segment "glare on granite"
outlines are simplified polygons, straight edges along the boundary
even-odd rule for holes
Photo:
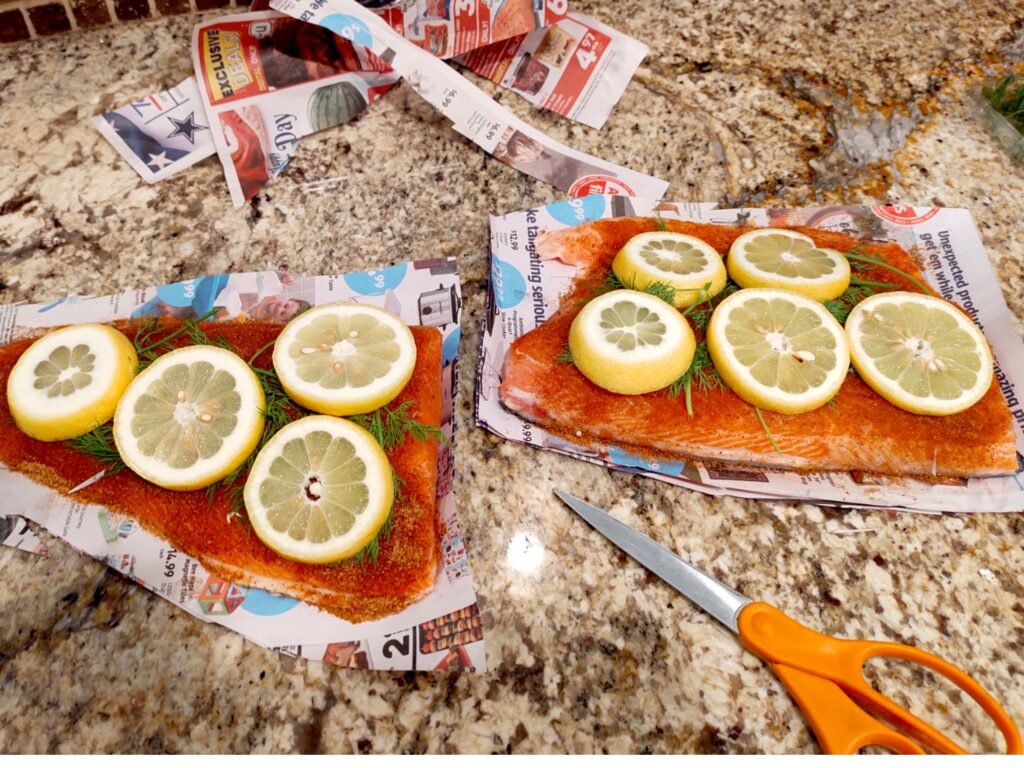
[[[543,544],[533,533],[522,532],[513,536],[509,543],[507,550],[507,561],[511,568],[522,573],[532,573],[540,567],[544,559],[545,551]]]

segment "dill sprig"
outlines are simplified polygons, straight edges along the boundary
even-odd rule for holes
[[[775,452],[781,455],[783,453],[779,447],[768,426],[762,412],[759,407],[755,406],[754,407],[757,417]]]
[[[994,110],[1004,117],[1020,132],[1024,133],[1024,78],[1014,74],[1008,74],[993,84],[987,85],[982,88],[982,95],[987,100]]]
[[[408,409],[412,405],[411,401],[407,401],[394,408],[384,406],[368,414],[350,417],[351,420],[369,431],[385,451],[400,445],[408,434],[418,441],[437,440],[447,445],[448,438],[439,427],[422,423],[408,416]]]
[[[668,231],[668,227],[666,223],[661,215],[660,211],[655,211],[654,214],[657,230],[663,232]]]
[[[928,287],[916,278],[904,271],[890,264],[885,259],[866,252],[862,246],[857,246],[845,254],[846,259],[851,262],[851,267],[857,267],[861,269],[866,265],[883,269],[898,275],[910,282],[922,292],[928,294],[932,293]]]
[[[97,427],[93,430],[66,442],[68,445],[78,452],[91,456],[102,465],[107,475],[116,475],[127,468],[120,455],[113,440],[113,429],[112,424],[108,422]]]
[[[574,359],[567,341],[563,346],[562,350],[556,357],[556,362],[560,364],[574,364]]]
[[[877,292],[870,286],[853,285],[851,282],[851,286],[838,297],[824,302],[824,306],[835,318],[843,326],[854,306]]]
[[[171,342],[184,335],[192,345],[215,345],[227,348],[227,342],[222,338],[213,341],[198,325],[212,317],[219,311],[215,308],[201,316],[184,321],[180,326],[172,330],[165,324],[154,318],[148,318],[136,333],[133,343],[139,362],[140,372],[163,354],[177,348]]]
[[[265,396],[265,402],[262,412],[264,419],[264,430],[255,448],[241,465],[223,479],[207,488],[206,493],[208,502],[211,502],[219,489],[227,489],[229,504],[228,520],[245,519],[244,500],[244,481],[257,455],[275,434],[292,421],[308,415],[312,413],[296,403],[285,393],[275,372],[271,369],[266,369],[253,365],[260,354],[274,343],[269,343],[255,352],[247,361],[250,368],[258,379]]]
[[[668,392],[671,397],[678,398],[680,394],[684,394],[687,414],[692,418],[694,414],[692,402],[692,391],[694,383],[701,392],[707,392],[717,388],[725,390],[726,386],[714,365],[710,355],[706,341],[701,341],[696,347],[693,359],[686,372],[668,387]]]
[[[739,290],[739,286],[731,280],[728,280],[723,290],[711,298],[706,295],[710,288],[710,283],[706,283],[704,288],[705,298],[691,305],[682,313],[689,321],[694,330],[705,331],[714,310],[725,298]]]

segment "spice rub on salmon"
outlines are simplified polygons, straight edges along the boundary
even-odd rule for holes
[[[562,299],[559,309],[542,325],[513,342],[505,359],[500,390],[502,404],[526,419],[575,442],[618,445],[649,456],[762,466],[802,471],[861,471],[892,476],[941,477],[980,477],[1014,473],[1018,468],[1011,414],[995,381],[979,402],[959,414],[944,417],[922,416],[903,411],[876,394],[857,375],[848,375],[832,404],[801,415],[763,414],[777,451],[752,406],[724,388],[692,389],[693,417],[688,415],[682,401],[662,391],[641,395],[617,395],[595,386],[572,365],[560,362],[574,317],[608,275],[613,257],[632,236],[658,228],[654,219],[632,217],[597,221],[540,236],[535,246],[542,258],[555,258],[580,268],[572,287]],[[846,252],[858,247],[921,281],[920,269],[911,257],[895,243],[863,243],[843,234],[807,228],[790,228],[812,237],[817,246]],[[723,254],[745,229],[687,222],[665,221],[669,230],[701,238]],[[879,266],[859,272],[863,279],[897,285],[899,290],[921,290],[911,281]]]
[[[440,561],[440,533],[436,502],[438,441],[408,437],[387,455],[401,484],[401,496],[395,501],[390,535],[381,538],[377,560],[347,561],[332,565],[310,565],[288,560],[266,547],[243,520],[228,520],[232,504],[227,488],[218,487],[209,499],[205,489],[186,492],[161,489],[127,470],[104,477],[69,496],[80,502],[99,505],[129,516],[179,550],[197,558],[212,574],[238,583],[286,594],[309,602],[351,622],[367,621],[396,613],[433,590]],[[68,496],[68,491],[99,472],[104,466],[96,459],[62,443],[42,443],[27,436],[14,425],[5,397],[0,399],[0,462]],[[412,378],[390,407],[409,402],[407,416],[424,424],[440,426],[442,339],[437,328],[415,327],[411,327],[417,348],[417,362]],[[213,340],[221,338],[245,360],[275,339],[283,327],[269,322],[203,323],[200,327]],[[0,349],[0,386],[3,390],[16,360],[34,339],[25,339]],[[271,349],[266,349],[254,361],[258,367],[271,368]],[[116,326],[133,339],[141,324],[130,322]]]

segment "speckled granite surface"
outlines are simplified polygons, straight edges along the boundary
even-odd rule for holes
[[[500,441],[472,426],[472,377],[465,374],[457,404],[461,437],[456,484],[485,624],[489,674],[399,675],[345,671],[284,659],[218,627],[206,626],[51,538],[49,559],[0,549],[0,751],[652,751],[815,751],[816,744],[793,704],[769,672],[704,615],[590,531],[550,495],[556,483],[578,491],[752,595],[768,600],[827,633],[911,641],[967,667],[1024,723],[1024,515],[971,517],[844,513],[815,507],[710,498]],[[465,284],[464,371],[473,371],[485,289],[488,215],[553,200],[556,192],[479,154],[404,86],[355,123],[304,143],[288,171],[253,205],[234,212],[214,158],[159,186],[146,187],[87,123],[88,116],[179,80],[190,71],[187,42],[193,20],[181,17],[6,48],[0,60],[0,301],[111,291],[217,271],[285,264],[297,272],[342,271],[413,258],[456,254]],[[969,78],[982,68],[1020,61],[1024,47],[1024,7],[992,1],[958,3],[823,2],[810,14],[795,0],[756,3],[581,0],[574,5],[650,43],[652,54],[602,132],[531,111],[511,93],[500,100],[562,141],[671,180],[674,199],[791,205],[888,199],[971,208],[1020,329],[1024,329],[1024,172],[1009,165],[971,116],[966,99]],[[949,688],[896,667],[887,680],[902,682],[914,709],[980,750],[1000,743]],[[518,571],[509,544],[520,533],[532,534],[544,551],[538,568]]]

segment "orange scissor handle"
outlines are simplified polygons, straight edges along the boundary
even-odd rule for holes
[[[743,608],[738,618],[739,635],[746,648],[771,664],[807,716],[825,750],[852,751],[868,744],[877,744],[903,752],[909,750],[905,736],[886,728],[890,735],[881,736],[884,726],[874,718],[881,718],[914,740],[937,752],[963,754],[966,750],[940,732],[871,687],[863,677],[862,666],[872,657],[885,657],[906,660],[928,668],[944,676],[971,696],[994,721],[1005,738],[1007,754],[1021,754],[1023,745],[1016,725],[996,700],[968,674],[937,656],[903,644],[884,642],[845,640],[823,635],[797,622],[769,604],[754,602]],[[860,710],[866,721],[853,713],[854,709]],[[830,687],[816,681],[832,682]]]

